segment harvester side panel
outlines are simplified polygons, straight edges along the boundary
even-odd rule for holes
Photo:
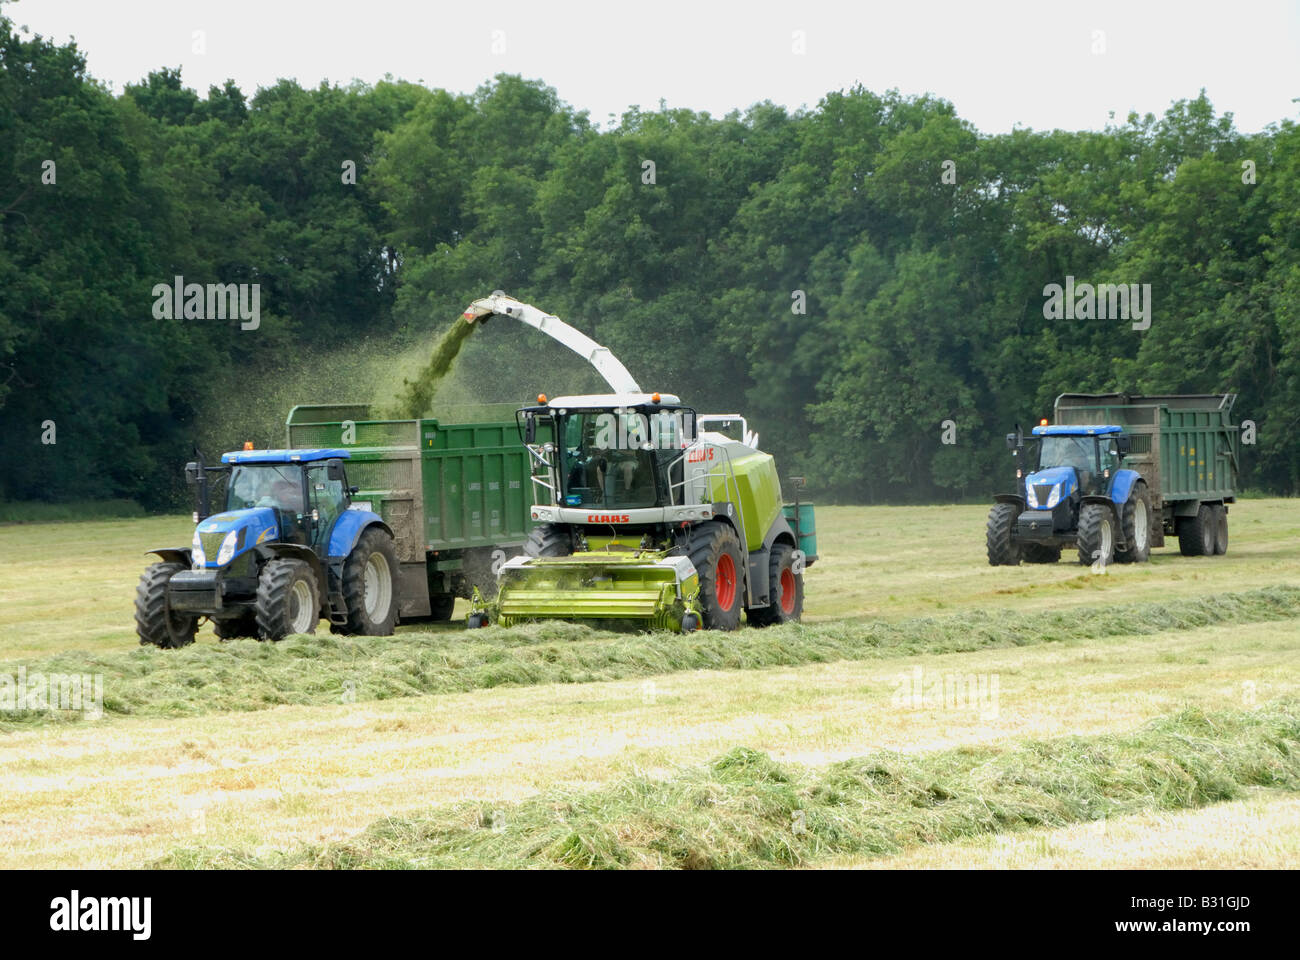
[[[744,455],[732,457],[730,463],[740,495],[740,502],[733,504],[741,511],[747,551],[761,550],[768,532],[777,519],[783,515],[780,485],[774,459],[771,455],[755,451]],[[727,476],[716,474],[710,480],[713,502],[736,501],[736,492]]]

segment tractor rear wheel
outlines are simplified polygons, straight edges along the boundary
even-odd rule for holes
[[[804,598],[804,587],[803,574],[794,572],[794,548],[787,544],[775,544],[770,552],[769,571],[769,605],[745,609],[748,623],[753,626],[766,626],[789,622],[797,622],[801,616]]]
[[[1037,564],[1043,564],[1060,562],[1061,554],[1061,547],[1034,543],[1025,543],[1022,548],[1023,558],[1026,563]]]
[[[1144,483],[1135,483],[1125,504],[1122,509],[1123,534],[1127,549],[1116,552],[1115,557],[1118,562],[1123,563],[1146,562],[1149,558],[1151,539],[1152,514],[1148,489]]]
[[[699,603],[704,629],[735,630],[740,623],[744,592],[744,561],[740,542],[733,528],[724,523],[711,521],[699,525],[691,532],[689,556],[697,572],[699,584]]]
[[[168,602],[167,591],[168,582],[174,574],[187,568],[182,563],[153,563],[142,573],[137,589],[135,605],[135,620],[141,645],[152,645],[162,648],[177,648],[193,643],[197,628],[197,617],[171,613]]]
[[[1206,556],[1214,554],[1215,540],[1215,526],[1213,513],[1209,505],[1201,504],[1195,516],[1182,518],[1178,524],[1178,530],[1180,553],[1184,556]]]
[[[262,640],[278,641],[292,634],[314,634],[320,615],[318,588],[314,572],[305,561],[280,558],[266,562],[259,577],[255,608],[255,615],[258,635]]]
[[[397,573],[399,569],[392,537],[377,525],[364,530],[343,566],[342,589],[347,611],[347,621],[340,632],[352,635],[387,636],[392,634],[398,618]]]
[[[255,613],[249,613],[236,618],[212,619],[214,632],[219,639],[226,640],[237,638],[257,638],[258,630]]]
[[[1114,513],[1108,506],[1098,503],[1085,503],[1080,507],[1078,524],[1077,541],[1079,562],[1084,565],[1099,564],[1102,569],[1111,564],[1114,558],[1115,530]]]
[[[566,526],[554,524],[539,524],[532,530],[524,547],[525,554],[530,557],[554,557],[567,556],[573,554],[572,539]]]
[[[986,528],[986,542],[989,565],[1019,565],[1022,555],[1022,549],[1012,536],[1019,511],[1017,505],[1012,503],[999,502],[994,504],[989,513]]]
[[[1228,521],[1227,517],[1228,509],[1226,505],[1219,505],[1216,512],[1215,541],[1214,552],[1218,555],[1226,554],[1228,547]]]

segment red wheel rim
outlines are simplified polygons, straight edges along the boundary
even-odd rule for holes
[[[721,610],[729,611],[734,604],[736,593],[736,572],[734,563],[730,554],[723,554],[719,559],[716,567],[715,592],[718,605]]]
[[[787,615],[794,613],[796,598],[796,584],[794,576],[791,570],[787,568],[782,571],[780,578],[781,595],[780,602],[783,613]]]

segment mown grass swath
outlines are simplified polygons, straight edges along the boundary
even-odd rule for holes
[[[707,765],[661,780],[637,776],[593,792],[553,791],[517,804],[471,803],[436,809],[423,817],[383,819],[351,841],[261,857],[248,851],[180,848],[157,866],[371,868],[510,866],[601,868],[639,867],[754,868],[799,865],[838,854],[887,855],[918,844],[939,843],[1039,826],[1059,826],[1145,811],[1183,809],[1237,798],[1250,786],[1300,790],[1300,700],[1284,699],[1251,711],[1203,712],[1192,708],[1127,734],[1031,741],[1004,748],[964,748],[917,756],[883,752],[838,763],[816,773],[780,765],[761,752],[737,747]]]
[[[573,623],[547,622],[512,628],[436,634],[403,633],[387,638],[304,637],[273,644],[245,640],[166,651],[144,649],[118,654],[66,654],[23,663],[29,673],[104,674],[104,712],[108,715],[173,716],[262,709],[281,704],[337,704],[345,695],[360,701],[517,685],[588,682],[634,678],[692,669],[747,669],[917,654],[934,654],[1190,629],[1225,622],[1260,622],[1300,617],[1300,587],[1281,586],[1158,603],[1140,602],[1054,612],[974,611],[942,617],[911,618],[893,622],[850,620],[728,633],[705,631],[688,635],[602,633]],[[80,713],[29,712],[3,714],[0,730],[43,723],[79,721]]]

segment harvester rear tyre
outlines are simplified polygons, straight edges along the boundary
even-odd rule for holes
[[[1180,552],[1184,556],[1206,556],[1214,554],[1215,536],[1215,527],[1213,514],[1209,505],[1201,504],[1195,516],[1182,518],[1179,523],[1178,530]]]
[[[1227,509],[1226,505],[1221,505],[1217,507],[1216,515],[1215,542],[1214,552],[1218,555],[1226,554],[1229,540],[1228,529]]]
[[[986,543],[989,565],[1018,565],[1022,557],[1022,548],[1012,537],[1019,510],[1016,504],[999,502],[994,504],[989,513],[986,528]]]
[[[249,614],[234,618],[216,619],[212,621],[215,635],[221,640],[228,640],[238,638],[257,638],[258,630],[255,614]]]
[[[137,589],[135,607],[135,619],[141,645],[152,645],[162,648],[177,648],[193,643],[197,628],[197,617],[171,613],[168,606],[167,591],[168,580],[176,573],[186,569],[185,565],[177,563],[157,563],[149,565],[142,574]]]
[[[1090,566],[1096,563],[1103,569],[1114,561],[1115,527],[1115,514],[1107,505],[1093,502],[1084,504],[1080,507],[1077,537],[1078,557],[1080,564]]]
[[[1034,543],[1025,543],[1022,548],[1023,558],[1026,563],[1037,564],[1059,563],[1061,556],[1061,547]]]
[[[1123,517],[1122,521],[1123,535],[1127,549],[1115,552],[1115,559],[1121,563],[1146,562],[1149,558],[1151,541],[1152,513],[1148,489],[1144,483],[1135,483],[1125,504],[1122,509]]]
[[[769,569],[769,593],[770,603],[762,607],[746,608],[747,622],[753,626],[767,626],[800,620],[804,599],[804,583],[802,573],[794,573],[794,548],[787,544],[775,544],[770,552]]]
[[[344,565],[342,577],[342,590],[347,612],[347,619],[340,632],[348,635],[391,636],[397,623],[399,606],[397,584],[398,563],[392,536],[378,526],[371,526],[362,533]]]
[[[258,637],[264,640],[278,641],[293,633],[314,634],[320,615],[319,595],[315,576],[311,568],[303,560],[273,559],[265,564],[259,577],[255,608]]]
[[[711,521],[700,525],[691,534],[689,557],[697,572],[699,583],[699,603],[704,629],[731,630],[737,629],[740,623],[744,592],[744,561],[740,542],[733,528],[723,523]]]
[[[554,557],[567,556],[573,554],[572,539],[566,526],[553,524],[540,524],[532,530],[524,547],[525,554],[530,557]]]

